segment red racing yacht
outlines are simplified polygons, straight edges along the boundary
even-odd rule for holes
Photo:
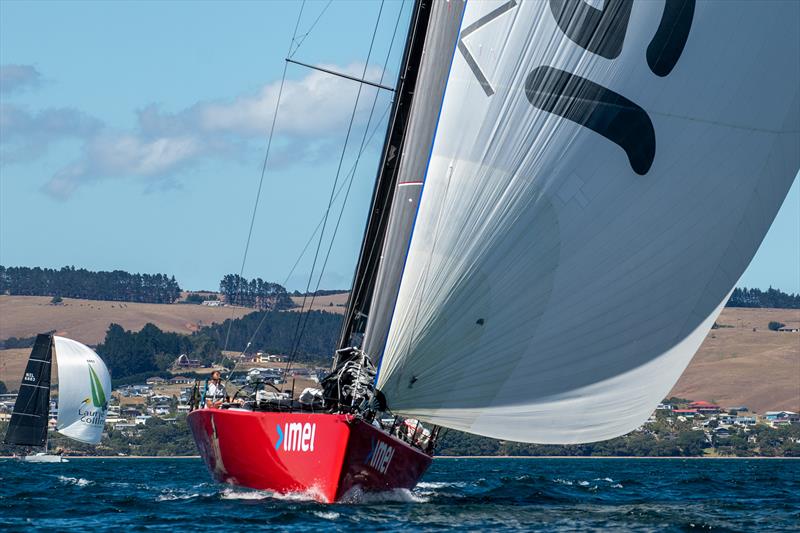
[[[379,491],[413,488],[430,465],[437,429],[432,434],[417,421],[395,417],[375,417],[376,409],[348,409],[342,404],[338,408],[325,410],[320,397],[313,402],[294,401],[273,393],[257,395],[260,401],[223,404],[219,407],[198,408],[188,415],[188,421],[199,450],[216,481],[282,493],[301,493],[323,502],[335,502],[347,497],[350,491]],[[363,377],[361,385],[374,378],[374,369],[356,367],[361,363],[357,361],[323,382],[328,393],[334,388],[352,389],[352,377],[357,379],[360,370]],[[364,357],[362,353],[351,349],[347,354]],[[352,400],[351,395],[342,400]]]
[[[187,419],[201,455],[216,481],[282,493],[301,492],[326,503],[338,501],[352,490],[375,491],[413,488],[430,465],[439,427],[425,427],[418,420],[391,415],[374,383],[378,371],[367,353],[352,343],[378,351],[368,340],[386,337],[391,301],[395,296],[423,182],[424,163],[430,151],[450,63],[453,58],[465,3],[418,0],[414,4],[392,108],[369,216],[333,371],[322,383],[323,389],[309,402],[298,401],[279,391],[257,391],[235,402],[203,408],[202,391],[197,390],[195,408]],[[365,337],[367,311],[378,317],[384,330]],[[415,157],[401,158],[398,152],[413,149]]]

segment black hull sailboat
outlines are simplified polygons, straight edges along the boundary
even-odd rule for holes
[[[43,451],[34,454],[18,456],[23,460],[31,462],[67,462],[62,456],[48,453],[48,433],[50,429],[50,406],[52,365],[58,356],[59,400],[56,427],[62,434],[76,441],[94,444],[99,442],[103,429],[111,391],[110,376],[101,358],[90,348],[73,340],[48,334],[39,334],[36,338],[22,378],[9,425],[4,439],[4,443],[30,448],[42,447]]]

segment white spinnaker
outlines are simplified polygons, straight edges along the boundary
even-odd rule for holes
[[[54,335],[55,355],[57,359],[59,383],[58,394],[58,413],[57,428],[59,432],[75,440],[92,444],[100,442],[111,392],[111,378],[105,363],[92,349],[76,341]]]
[[[681,375],[766,233],[800,166],[800,2],[697,2],[684,50],[670,73],[656,76],[645,58],[664,13],[664,2],[634,2],[620,55],[612,60],[584,50],[557,26],[551,2],[519,2],[465,36],[463,30],[508,2],[468,2],[462,26],[463,43],[492,89],[481,84],[462,51],[454,59],[392,323],[377,380],[392,410],[448,427],[498,438],[545,443],[589,442],[618,436],[640,425]],[[652,122],[656,154],[644,173],[617,143],[593,130],[532,105],[524,88],[536,67],[549,67],[582,77],[619,94],[642,108]]]

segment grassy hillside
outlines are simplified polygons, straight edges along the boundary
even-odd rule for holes
[[[717,322],[724,327],[712,330],[670,395],[698,400],[702,399],[717,402],[724,406],[745,405],[757,412],[784,409],[800,412],[800,333],[770,331],[767,326],[772,320],[800,328],[800,310],[772,309],[725,308]],[[239,317],[253,311],[248,309],[212,308],[197,305],[120,303],[65,299],[65,304],[58,306],[49,305],[50,298],[0,296],[0,339],[30,336],[38,332],[56,329],[59,333],[93,345],[102,340],[109,323],[117,322],[127,329],[139,330],[148,321],[164,330],[190,333],[200,326],[223,321],[232,315]],[[0,379],[13,388],[18,384],[29,350],[0,350]],[[316,297],[313,308],[322,311],[343,313],[348,293]],[[293,298],[299,307],[303,298]]]
[[[101,342],[110,323],[118,323],[126,329],[139,330],[149,321],[163,330],[189,334],[202,326],[223,322],[227,319],[240,317],[253,311],[252,309],[180,304],[153,304],[100,301],[64,298],[61,305],[50,305],[51,297],[0,295],[0,340],[12,337],[29,337],[41,332],[56,330],[57,333],[91,345]]]
[[[344,314],[347,306],[349,296],[349,292],[337,293],[338,294],[316,296],[311,310],[317,310],[331,313]],[[303,303],[303,297],[292,296],[291,298],[296,307],[289,311],[300,311]],[[308,310],[311,302],[311,296],[307,297],[305,305],[301,310]]]
[[[725,308],[717,321],[718,325],[734,327],[721,327],[710,332],[700,349],[672,391],[670,395],[697,400],[701,399],[717,402],[723,406],[744,405],[757,412],[785,409],[800,412],[800,333],[770,331],[767,326],[771,320],[781,322],[789,326],[800,327],[800,310],[784,309],[763,309]]]

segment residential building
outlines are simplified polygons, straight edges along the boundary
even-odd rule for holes
[[[697,413],[705,415],[710,414],[714,414],[718,413],[722,410],[719,406],[706,401],[697,401],[689,404],[689,409],[697,410]]]
[[[197,368],[201,366],[200,360],[195,359],[191,359],[185,354],[181,354],[176,360],[175,365],[180,368]]]
[[[752,426],[756,424],[756,416],[737,416],[734,421],[734,425],[747,426]]]
[[[800,421],[800,415],[797,413],[789,411],[767,411],[764,416],[765,419],[769,421],[780,420],[786,420],[791,423]]]
[[[134,420],[136,425],[146,425],[146,421],[153,417],[149,415],[138,415],[140,416],[136,416]]]

